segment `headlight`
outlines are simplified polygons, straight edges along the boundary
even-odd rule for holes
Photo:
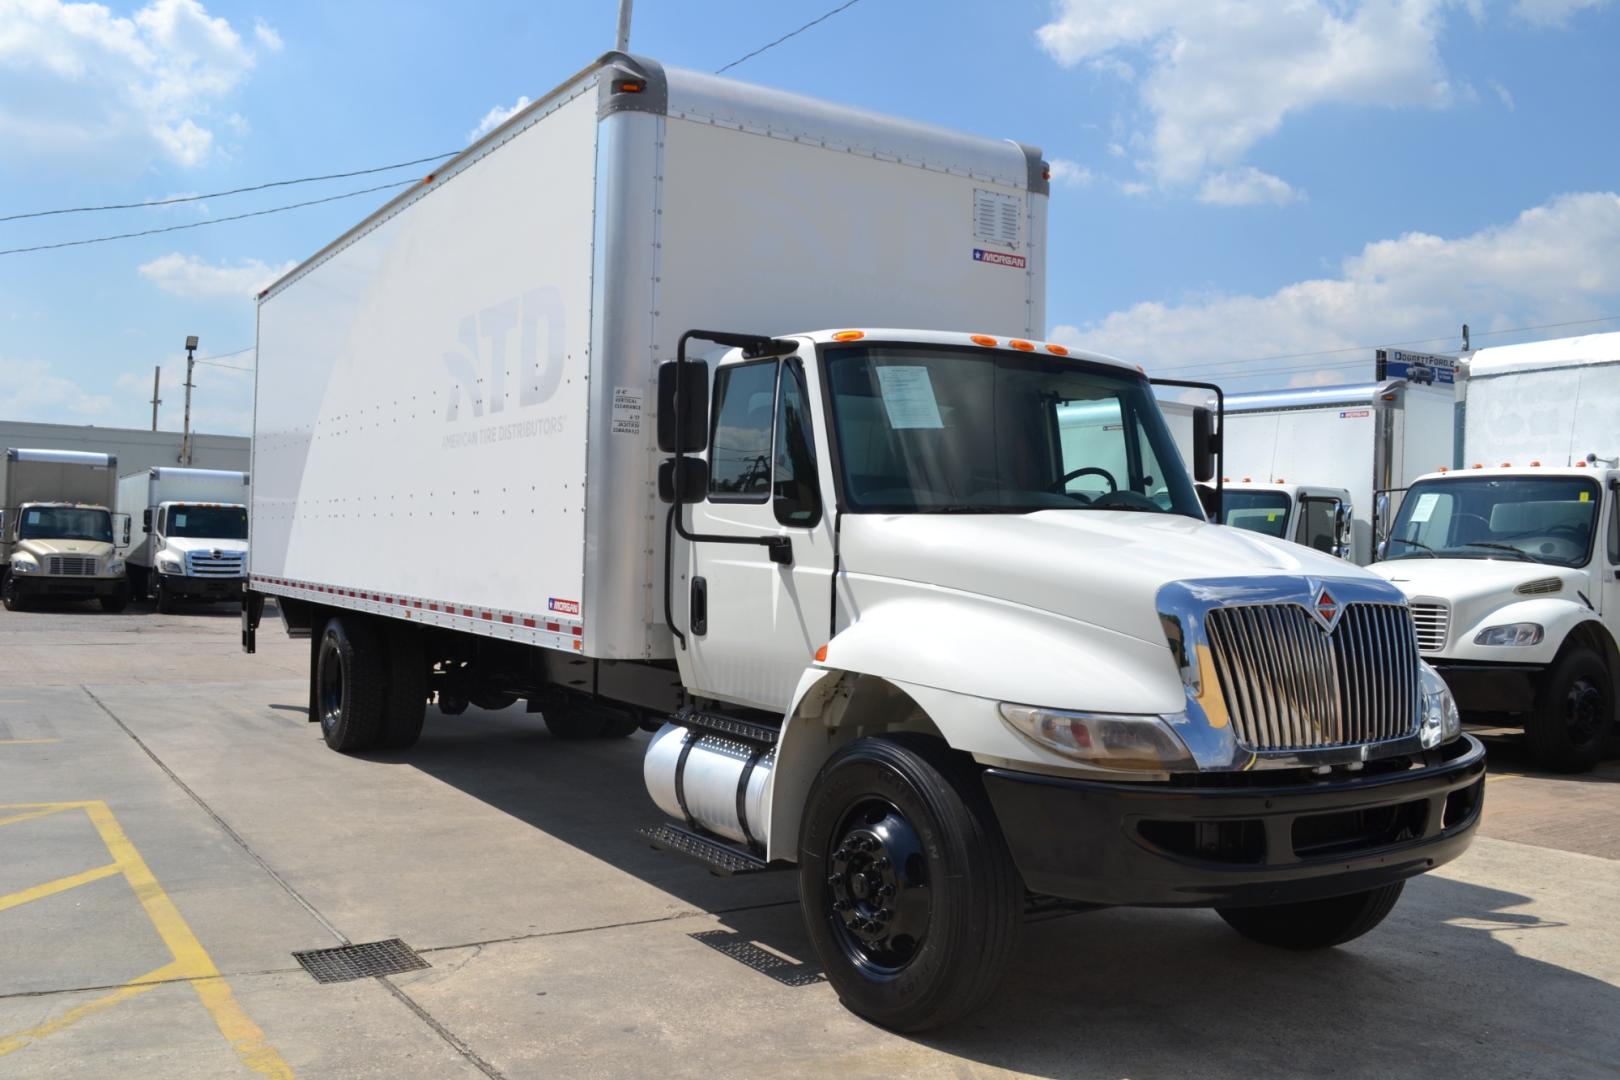
[[[1003,703],[998,707],[1003,720],[1014,730],[1042,746],[1064,756],[1102,769],[1161,772],[1196,768],[1188,749],[1161,716],[1072,712]]]
[[[12,572],[18,574],[30,574],[39,572],[39,565],[33,557],[24,553],[14,554],[9,566]]]
[[[1428,663],[1421,663],[1420,682],[1422,690],[1422,710],[1420,733],[1422,745],[1426,748],[1434,748],[1456,739],[1461,733],[1460,714],[1448,687],[1441,676]]]
[[[156,560],[157,568],[161,573],[176,574],[183,573],[183,563],[179,559],[172,556],[164,555]]]
[[[1541,643],[1544,633],[1542,625],[1528,622],[1524,622],[1486,628],[1474,638],[1475,645],[1504,646],[1529,646]]]
[[[125,571],[125,564],[123,560],[114,558],[108,562],[106,568],[106,576],[115,576],[122,575]]]

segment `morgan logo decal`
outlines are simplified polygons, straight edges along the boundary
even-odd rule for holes
[[[1337,622],[1342,612],[1341,606],[1326,587],[1318,587],[1312,607],[1312,613],[1324,630],[1331,633],[1334,629]]]
[[[580,602],[572,600],[564,600],[556,598],[548,598],[548,610],[562,614],[577,616],[580,612]]]
[[[1021,269],[1027,267],[1027,260],[1023,256],[1004,253],[975,248],[973,252],[973,261],[995,265]]]

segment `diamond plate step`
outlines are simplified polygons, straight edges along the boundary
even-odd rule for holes
[[[733,876],[761,872],[785,867],[776,867],[751,852],[672,824],[666,823],[637,830],[656,848],[689,856],[703,863],[714,873],[725,876]]]
[[[675,722],[703,732],[709,732],[774,747],[780,734],[779,728],[768,724],[724,715],[693,710],[684,710],[672,717]]]

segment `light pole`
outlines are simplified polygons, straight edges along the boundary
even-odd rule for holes
[[[190,334],[185,341],[187,357],[186,379],[184,385],[185,394],[184,403],[183,435],[179,460],[179,464],[184,467],[189,467],[191,463],[191,435],[190,426],[191,400],[193,385],[194,353],[198,345],[198,337]]]
[[[620,0],[616,46],[617,51],[623,52],[628,51],[633,0]]]
[[[151,402],[152,406],[152,431],[156,432],[158,428],[158,408],[162,402],[160,395],[160,387],[161,365],[154,365],[154,390]]]

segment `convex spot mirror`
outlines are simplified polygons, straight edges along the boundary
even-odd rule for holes
[[[659,364],[657,386],[657,444],[662,453],[690,453],[703,451],[707,446],[708,426],[709,374],[707,364],[697,361],[670,361]],[[680,433],[677,447],[677,427]]]
[[[659,499],[665,504],[674,503],[676,495],[676,466],[680,466],[680,491],[682,504],[691,504],[703,501],[706,496],[708,483],[707,463],[701,458],[681,457],[666,459],[659,464],[657,482]]]

